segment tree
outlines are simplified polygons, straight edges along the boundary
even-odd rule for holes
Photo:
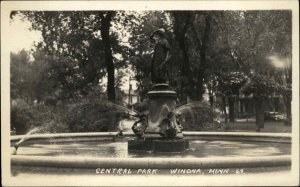
[[[250,77],[249,81],[253,81],[251,84],[259,89],[262,85],[261,84],[274,84],[269,86],[265,85],[264,89],[271,89],[266,91],[260,95],[268,93],[288,93],[287,88],[281,88],[275,92],[273,87],[277,87],[273,80],[277,80],[277,85],[281,81],[270,74],[271,70],[275,75],[279,75],[279,71],[274,71],[267,61],[268,57],[273,54],[290,54],[291,50],[291,35],[290,31],[291,27],[291,16],[290,11],[225,11],[215,14],[214,18],[218,26],[218,32],[220,36],[215,45],[217,49],[224,46],[224,50],[220,49],[220,53],[215,56],[225,56],[229,57],[228,62],[231,57],[233,64],[236,64],[236,70],[242,71],[246,76]],[[261,119],[263,115],[263,111],[262,104],[254,89],[252,89],[256,101],[257,111],[256,116],[258,124],[262,124],[258,127],[263,127],[263,122]],[[265,81],[267,82],[261,83],[256,80]],[[287,113],[288,111],[290,107],[287,107]],[[225,50],[226,47],[229,50]],[[256,76],[264,76],[262,77],[258,77]]]
[[[254,11],[250,11],[245,13],[245,22],[247,27],[249,38],[254,38],[251,47],[251,53],[253,57],[253,61],[249,63],[256,74],[267,75],[265,76],[271,80],[266,80],[268,83],[274,83],[273,86],[276,85],[280,85],[280,89],[275,89],[275,93],[279,94],[283,94],[287,110],[288,117],[290,114],[290,105],[291,101],[289,96],[291,96],[291,87],[287,85],[292,82],[290,78],[291,72],[291,66],[287,66],[287,73],[289,78],[287,79],[286,86],[282,87],[282,82],[277,78],[274,79],[274,76],[271,76],[269,72],[272,68],[266,62],[266,58],[272,54],[278,54],[282,57],[286,57],[291,56],[291,11],[268,11],[262,12]],[[261,28],[255,30],[256,27]],[[276,74],[280,74],[278,70]],[[274,82],[274,80],[278,80],[275,83]]]
[[[247,80],[247,75],[246,75],[242,72],[236,71],[232,71],[230,72],[220,72],[218,78],[217,90],[221,93],[221,97],[226,97],[228,101],[229,109],[229,120],[230,122],[234,122],[235,117],[235,113],[234,104],[236,99],[238,99],[240,90]],[[224,110],[226,114],[226,109],[224,109]],[[225,105],[225,103],[222,104]],[[225,102],[227,101],[222,101]]]
[[[18,98],[22,98],[25,100],[29,101],[29,97],[31,100],[33,82],[34,80],[32,76],[34,75],[30,67],[31,65],[29,61],[30,59],[29,54],[24,50],[23,50],[18,53],[19,54],[11,53],[10,57],[11,63],[11,98],[14,99]]]
[[[181,65],[182,70],[181,73],[183,77],[187,76],[187,75],[191,75],[190,59],[189,58],[187,45],[185,36],[190,22],[193,17],[192,13],[188,11],[175,11],[170,13],[173,15],[174,21],[173,26],[175,37],[179,45],[180,51],[181,49],[182,57],[183,61]],[[191,79],[189,82],[192,83]],[[191,78],[191,76],[189,76],[187,77]]]
[[[258,133],[261,130],[259,129],[264,127],[264,116],[263,101],[267,99],[269,96],[274,94],[275,93],[280,93],[283,89],[281,85],[279,84],[273,79],[267,76],[259,74],[253,73],[249,78],[249,79],[248,83],[244,86],[242,91],[247,95],[253,94],[254,102],[255,100],[256,118],[256,125]]]
[[[99,15],[99,16],[101,20],[101,24],[100,29],[102,38],[104,45],[104,49],[106,66],[107,70],[108,78],[107,90],[108,100],[112,101],[113,103],[115,100],[115,89],[114,84],[115,80],[114,75],[114,67],[112,54],[110,36],[110,29],[112,18],[113,17],[115,13],[111,11],[109,11],[103,15],[102,11]]]
[[[195,13],[194,21],[191,24],[191,30],[193,34],[193,37],[196,42],[196,45],[198,49],[200,57],[199,62],[198,69],[196,72],[197,81],[196,84],[196,94],[193,99],[202,100],[202,96],[205,92],[204,87],[204,82],[206,78],[206,72],[209,66],[207,60],[208,53],[207,51],[210,46],[211,34],[209,34],[213,31],[211,30],[212,18],[211,13],[207,12],[202,12],[198,13]],[[202,25],[201,22],[205,22]],[[202,27],[200,26],[203,25]]]
[[[11,95],[12,99],[17,99],[19,98],[24,100],[29,103],[35,101],[35,100],[39,101],[44,98],[50,95],[54,92],[53,87],[53,82],[49,78],[49,72],[51,68],[51,64],[45,57],[41,51],[37,51],[32,54],[35,60],[30,60],[30,54],[24,50],[23,50],[16,54],[11,52]]]
[[[272,44],[273,48],[271,57],[274,57],[271,61],[273,65],[271,76],[275,77],[275,80],[281,85],[283,85],[283,89],[281,93],[283,97],[287,112],[287,124],[291,125],[291,111],[292,89],[292,32],[292,15],[291,11],[280,11],[273,15],[275,20],[277,20],[273,22],[270,29],[272,29],[274,33],[274,39]]]
[[[86,95],[88,90],[91,85],[97,85],[100,78],[107,74],[108,79],[107,90],[108,99],[111,101],[115,101],[114,72],[115,67],[113,54],[118,52],[120,47],[117,41],[117,35],[110,30],[112,21],[114,21],[116,13],[112,11],[100,11],[96,12],[90,11],[81,11],[63,12],[59,11],[57,12],[21,12],[32,24],[32,28],[41,31],[44,41],[37,46],[38,48],[42,48],[46,51],[48,55],[52,57],[54,61],[68,61],[63,68],[70,73],[68,77],[63,77],[68,79],[73,85],[67,84],[69,89],[70,97],[79,92],[80,95]]]

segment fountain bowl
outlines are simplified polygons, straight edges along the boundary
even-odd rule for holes
[[[149,169],[159,169],[166,170],[174,168],[181,169],[191,169],[199,168],[203,169],[226,168],[276,168],[281,167],[286,169],[291,167],[291,156],[289,151],[291,144],[291,138],[290,134],[284,133],[254,133],[232,132],[183,132],[184,138],[190,142],[190,147],[188,151],[179,154],[165,153],[164,154],[149,152],[151,153],[139,152],[128,153],[128,141],[136,136],[130,132],[124,132],[122,137],[116,137],[117,132],[100,132],[96,133],[73,133],[51,134],[34,134],[23,144],[19,148],[16,155],[11,155],[11,163],[12,171],[17,172],[18,168],[22,167],[29,168],[39,167],[54,168],[72,168],[85,169],[106,168],[121,168],[136,169],[140,168]],[[11,148],[13,148],[14,143],[20,140],[24,136],[11,136]],[[102,153],[98,155],[98,150],[103,149]],[[90,151],[90,154],[85,154],[85,150]],[[237,155],[232,155],[234,151]]]

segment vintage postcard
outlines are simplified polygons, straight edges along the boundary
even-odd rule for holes
[[[271,186],[288,186],[299,185],[299,5],[297,1],[272,0],[154,1],[1,1],[1,157],[3,186]]]

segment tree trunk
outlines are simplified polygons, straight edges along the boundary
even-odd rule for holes
[[[187,77],[188,85],[187,83],[188,89],[187,88],[188,91],[187,96],[191,97],[193,93],[192,89],[194,85],[190,68],[190,62],[189,58],[188,51],[185,41],[185,35],[191,18],[191,14],[189,12],[181,11],[174,11],[172,15],[173,15],[174,19],[174,30],[175,38],[177,41],[179,45],[179,47],[182,53],[183,60],[181,66],[181,74],[182,78]]]
[[[205,27],[203,36],[200,48],[200,64],[199,69],[197,73],[197,81],[198,79],[196,86],[196,92],[198,92],[198,97],[200,98],[196,98],[202,100],[204,92],[205,92],[204,87],[204,83],[203,83],[205,76],[205,71],[207,68],[206,55],[206,51],[208,44],[211,25],[211,17],[208,15],[206,15],[205,18]]]
[[[292,81],[292,68],[290,67],[286,69],[284,74],[285,80],[284,82],[283,77],[283,75],[279,74],[278,73],[275,77],[275,79],[279,84],[283,85],[286,84],[288,91],[287,89],[287,93],[282,94],[284,102],[286,109],[287,118],[285,124],[287,125],[291,125],[292,116],[291,115],[291,107],[292,93],[291,89]]]
[[[224,113],[225,119],[225,123],[229,122],[228,121],[227,115],[226,104],[226,100],[225,96],[222,96],[222,106]]]
[[[107,92],[108,100],[112,102],[115,102],[115,86],[114,67],[112,54],[110,37],[109,32],[111,24],[111,20],[114,13],[110,11],[105,14],[105,15],[106,16],[102,15],[101,24],[101,34],[104,45],[105,53],[105,60],[107,71],[108,78],[107,85]]]
[[[183,59],[183,63],[181,65],[182,73],[181,71],[181,76],[183,77],[187,77],[187,82],[189,83],[185,84],[189,87],[188,91],[191,92],[192,92],[191,88],[193,87],[192,75],[191,74],[190,67],[189,58],[185,42],[184,32],[183,35],[175,35],[178,37],[176,37],[179,44],[180,49],[182,53]],[[191,93],[187,93],[189,97],[190,95],[191,97]],[[184,80],[185,82],[185,79]]]
[[[285,122],[285,125],[291,125],[292,120],[291,111],[291,101],[292,99],[290,94],[287,94],[283,96],[285,105],[286,106],[286,110],[287,118]]]
[[[183,63],[181,64],[182,70],[182,76],[184,76],[188,75],[190,66],[189,62],[189,58],[185,42],[185,35],[187,30],[190,17],[189,13],[180,11],[175,11],[174,13],[173,11],[174,22],[175,20],[174,27],[174,31],[175,37],[179,45],[179,47],[182,53],[183,59]]]
[[[230,122],[234,122],[235,118],[234,110],[234,106],[235,98],[230,96],[228,98],[229,112],[229,120]]]
[[[287,95],[286,93],[284,97],[287,113],[287,119],[286,123],[287,125],[291,125],[292,121],[291,110],[292,92],[292,62],[291,64],[288,68],[287,66],[285,75],[286,79],[287,87],[289,89]],[[289,58],[291,62],[291,55],[289,55]]]
[[[211,107],[214,107],[214,97],[212,91],[209,91],[209,102]]]
[[[255,97],[255,101],[256,117],[256,131],[259,132],[260,132],[261,127],[262,128],[264,128],[264,114],[263,103],[263,99],[260,97]]]

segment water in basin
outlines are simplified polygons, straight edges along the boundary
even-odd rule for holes
[[[96,157],[117,157],[121,158],[128,157],[126,158],[151,157],[180,157],[184,158],[193,157],[234,157],[249,156],[253,157],[258,156],[266,156],[287,155],[291,155],[291,145],[286,143],[258,142],[254,142],[219,140],[190,140],[190,148],[183,153],[178,153],[174,154],[170,153],[132,152],[128,152],[126,141],[101,141],[75,142],[53,143],[41,143],[35,142],[19,147],[17,154],[19,155],[36,156],[76,156],[83,157],[81,156]]]

